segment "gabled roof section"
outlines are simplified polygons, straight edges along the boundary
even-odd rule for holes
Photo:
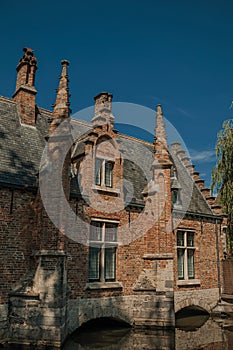
[[[11,99],[0,97],[0,182],[10,186],[33,187],[37,187],[37,177],[42,153],[46,143],[45,138],[48,134],[52,116],[52,112],[37,108],[36,126],[21,125],[16,103]],[[144,199],[142,193],[152,178],[152,171],[151,166],[153,162],[154,150],[154,145],[126,135],[118,134],[117,136],[120,146],[120,150],[124,159],[124,179],[133,185],[133,193],[132,202],[142,203]],[[208,215],[213,213],[210,206],[181,160],[174,151],[169,150],[171,159],[177,169],[178,181],[181,187],[181,191],[182,207],[185,207],[189,211]],[[81,142],[77,142],[77,146],[74,150],[73,157],[77,157],[82,152],[82,141],[86,140],[91,129],[91,124],[76,120],[71,120],[75,128],[75,135]],[[128,200],[126,190],[125,199]],[[76,188],[72,186],[72,192]],[[190,188],[192,189],[190,200]]]
[[[182,162],[179,158],[174,151],[170,150],[170,154],[173,162],[177,170],[177,176],[178,182],[180,186],[181,204],[181,209],[185,208],[185,211],[198,213],[212,215],[213,213],[209,205],[196,184],[188,171]]]

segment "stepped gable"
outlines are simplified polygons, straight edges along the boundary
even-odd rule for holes
[[[194,181],[192,177],[187,168],[178,156],[175,151],[171,150],[170,149],[170,153],[175,166],[177,169],[177,176],[181,189],[181,199],[182,207],[186,208],[188,212],[193,212],[203,214],[212,215],[213,213],[208,203],[202,194],[199,188]],[[190,198],[190,194],[192,194],[191,201]],[[181,209],[183,208],[178,208]]]
[[[143,200],[142,192],[148,183],[147,179],[152,179],[151,165],[153,160],[153,145],[145,142],[122,135],[119,135],[122,145],[123,151],[125,147],[128,153],[134,154],[140,157],[137,162],[132,171],[132,162],[128,161],[125,161],[124,174],[125,179],[133,183],[134,189],[134,195],[136,200]],[[181,190],[181,205],[176,209],[203,214],[212,215],[213,213],[208,203],[201,192],[199,188],[194,181],[186,167],[173,150],[169,150],[170,158],[177,170],[177,177]],[[147,148],[151,157],[145,157],[145,149]],[[144,173],[136,164],[143,166]],[[192,195],[190,200],[190,194]]]

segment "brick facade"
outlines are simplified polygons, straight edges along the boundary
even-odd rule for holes
[[[21,343],[25,342],[60,346],[69,334],[82,324],[93,318],[104,317],[117,317],[136,327],[174,327],[175,311],[187,306],[196,304],[210,311],[217,303],[221,289],[221,272],[219,262],[223,259],[222,236],[222,226],[223,218],[213,199],[179,144],[174,144],[171,151],[168,147],[161,105],[157,106],[155,140],[152,144],[118,133],[114,128],[114,118],[111,112],[112,94],[101,93],[95,97],[95,114],[90,125],[70,119],[68,77],[68,61],[62,61],[62,70],[53,113],[35,107],[35,83],[36,60],[31,49],[25,49],[25,54],[17,67],[18,75],[14,99],[0,98],[0,116],[3,123],[1,185],[0,191],[1,229],[0,241],[2,274],[0,288],[1,326],[0,335],[3,339]],[[177,232],[192,232],[194,242],[187,247],[182,247],[185,259],[180,269],[186,269],[186,278],[178,279],[177,242]],[[101,238],[91,237],[93,225],[99,235],[101,227]],[[45,145],[47,147],[46,156],[40,161]],[[171,202],[175,195],[179,197],[179,203]],[[111,225],[118,228],[115,238]],[[12,122],[5,124],[6,114]],[[30,110],[24,109],[25,100]],[[188,250],[192,250],[194,255],[189,255]]]

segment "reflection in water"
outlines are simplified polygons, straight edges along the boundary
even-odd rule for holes
[[[96,329],[88,330],[84,330],[80,332],[76,332],[72,334],[66,343],[64,350],[71,349],[75,350],[78,349],[120,349],[121,344],[127,339],[131,329],[123,328],[118,328],[116,329],[112,329],[94,330]]]
[[[192,332],[197,330],[202,327],[206,323],[209,318],[209,315],[194,315],[196,316],[192,316],[178,319],[177,321],[176,319],[176,328],[188,332],[188,331]]]
[[[160,330],[139,330],[120,328],[97,329],[92,327],[74,332],[67,341],[62,350],[91,350],[95,349],[110,350],[139,350],[143,349],[152,350],[188,350],[205,349],[218,350],[222,349],[227,350],[233,349],[233,320],[230,321],[231,325],[225,323],[214,321],[206,315],[199,315],[180,319],[177,323],[177,327],[176,332]]]
[[[138,331],[131,329],[119,329],[115,330],[111,329],[98,331],[91,330],[76,334],[74,333],[66,343],[63,350],[88,350],[92,349],[111,350],[132,350],[136,349],[141,350],[141,349],[154,350],[158,349],[171,350],[175,350],[174,339],[174,332],[170,331],[154,330],[150,330]]]
[[[96,349],[107,350],[140,350],[144,349],[149,350],[195,350],[199,349],[212,350],[233,350],[233,319],[229,319],[214,321],[210,318],[200,327],[204,320],[203,316],[186,317],[178,322],[176,332],[160,330],[146,330],[142,331],[126,328],[120,326],[114,328],[109,326],[102,329],[99,327],[90,326],[85,329],[80,329],[72,334],[64,345],[62,350],[92,350]],[[42,348],[30,347],[6,345],[0,349],[15,350],[38,350]]]

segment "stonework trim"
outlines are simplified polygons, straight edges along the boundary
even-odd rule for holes
[[[143,259],[152,260],[172,260],[174,259],[174,255],[171,253],[164,253],[162,254],[145,254],[143,255]]]
[[[87,283],[85,287],[85,290],[92,289],[90,290],[97,289],[123,289],[123,286],[121,282],[94,282],[90,283]]]
[[[67,255],[65,251],[55,250],[43,250],[39,251],[35,251],[33,255],[36,256],[65,256]]]
[[[198,279],[192,279],[188,280],[177,280],[177,286],[185,286],[200,285],[201,283],[202,282]]]

